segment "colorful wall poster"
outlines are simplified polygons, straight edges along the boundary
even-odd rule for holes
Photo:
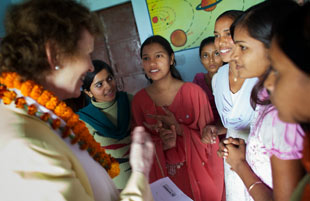
[[[264,0],[146,0],[148,10],[153,32],[154,35],[160,35],[166,38],[171,44],[175,52],[198,47],[199,47],[201,41],[206,37],[213,35],[214,23],[216,18],[222,13],[227,10],[245,10],[253,5],[263,1]]]

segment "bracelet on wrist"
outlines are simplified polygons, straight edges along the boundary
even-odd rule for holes
[[[249,194],[250,192],[254,187],[256,184],[260,184],[263,182],[261,181],[257,181],[255,182],[249,186],[248,190]]]

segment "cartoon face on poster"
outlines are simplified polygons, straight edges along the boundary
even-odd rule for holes
[[[214,23],[216,18],[225,11],[230,10],[245,10],[255,4],[262,2],[264,0],[146,0],[147,5],[153,32],[154,35],[160,35],[166,38],[170,43],[175,51],[179,51],[199,47],[201,41],[205,38],[213,35]]]

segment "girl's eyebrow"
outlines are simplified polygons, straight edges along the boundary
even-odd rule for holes
[[[245,41],[239,40],[238,41],[234,41],[235,44],[242,43],[247,43]]]
[[[160,53],[164,53],[164,51],[159,51],[155,52],[155,54]],[[149,54],[147,54],[142,54],[142,56],[145,56]]]
[[[94,85],[98,84],[108,79],[111,75],[110,73],[106,78],[98,81],[94,83]]]
[[[224,32],[230,32],[230,31],[229,27],[228,29],[224,29]],[[214,33],[218,33],[218,31],[214,31]]]

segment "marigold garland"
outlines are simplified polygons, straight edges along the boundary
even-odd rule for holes
[[[42,86],[37,84],[33,81],[29,80],[23,82],[18,74],[14,72],[3,72],[0,76],[0,98],[4,104],[10,104],[14,102],[16,107],[24,109],[29,114],[38,117],[43,121],[48,122],[54,130],[59,129],[63,138],[70,137],[72,144],[78,143],[81,150],[87,150],[91,157],[92,157],[106,169],[111,178],[113,178],[118,175],[120,171],[119,164],[111,155],[106,153],[104,148],[100,146],[100,144],[95,141],[93,137],[89,132],[84,122],[80,120],[78,115],[74,113],[72,109],[67,106],[65,102],[61,101],[49,91],[44,90]],[[40,112],[35,104],[28,105],[25,97],[30,96],[33,99],[38,103],[51,111],[67,123],[64,127],[61,124],[61,120],[57,118],[53,119],[49,113]],[[13,91],[9,90],[9,88],[14,88],[20,91],[24,97],[17,97],[17,94]]]

